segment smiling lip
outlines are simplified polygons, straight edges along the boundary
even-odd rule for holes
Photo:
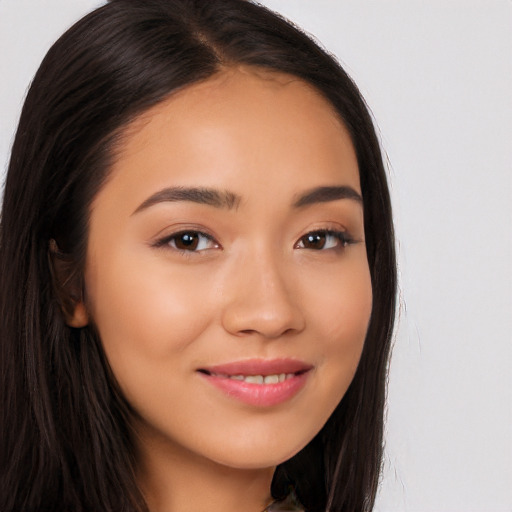
[[[228,395],[247,404],[260,407],[268,407],[282,403],[292,398],[305,384],[313,367],[306,363],[291,359],[278,359],[268,360],[254,359],[250,360],[240,361],[198,369],[198,373],[208,382]]]

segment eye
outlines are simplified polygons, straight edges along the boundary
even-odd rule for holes
[[[219,244],[208,234],[197,231],[189,230],[191,231],[184,231],[175,233],[160,240],[156,243],[156,247],[164,247],[168,246],[179,251],[186,252],[198,252],[214,248],[218,248]]]
[[[326,230],[319,230],[308,233],[299,239],[294,248],[302,249],[323,250],[341,248],[353,242],[353,241],[347,233],[342,231]]]

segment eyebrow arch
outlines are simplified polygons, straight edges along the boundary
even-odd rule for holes
[[[237,207],[241,200],[240,196],[228,191],[202,187],[167,187],[153,194],[139,205],[132,215],[144,210],[156,204],[164,202],[170,202],[187,201],[212,206],[218,208],[223,208],[232,209]]]
[[[321,186],[307,191],[299,196],[293,203],[293,207],[298,208],[318,203],[327,202],[344,199],[354,200],[362,205],[363,201],[362,197],[356,190],[349,186]]]

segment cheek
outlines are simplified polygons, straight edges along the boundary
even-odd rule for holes
[[[203,280],[189,280],[186,274],[178,272],[170,272],[166,266],[156,265],[151,261],[142,262],[135,254],[132,258],[102,258],[109,263],[91,273],[88,280],[90,290],[89,297],[91,315],[99,332],[107,357],[119,381],[123,375],[134,368],[136,361],[164,360],[183,350],[196,339],[205,328],[212,314],[209,305],[212,301],[204,296]],[[202,297],[200,309],[198,297]]]
[[[366,262],[361,263],[352,267],[350,272],[341,272],[323,280],[319,277],[317,281],[316,292],[309,295],[310,305],[310,324],[314,326],[317,341],[316,348],[323,367],[324,372],[319,385],[332,402],[333,409],[344,395],[356,371],[361,355],[372,310],[372,291],[370,274]]]
[[[315,325],[315,329],[321,332],[326,346],[331,350],[342,350],[353,345],[362,345],[368,325],[372,308],[372,293],[371,278],[366,260],[362,259],[344,271],[333,272],[328,275],[316,275],[308,294],[303,294],[308,300],[310,322]]]

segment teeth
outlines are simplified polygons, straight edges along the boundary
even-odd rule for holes
[[[261,375],[257,375],[253,376],[246,376],[244,380],[246,381],[244,382],[255,384],[263,384],[264,382],[264,377]]]
[[[227,378],[238,381],[242,381],[253,384],[257,384],[261,385],[266,384],[274,384],[281,383],[295,376],[294,372],[285,374],[285,373],[262,376],[264,375],[227,375],[223,374],[211,373],[212,376]]]
[[[229,376],[230,379],[240,381],[244,381],[248,383],[255,384],[274,384],[281,383],[295,375],[292,373],[286,374],[281,372],[281,374],[267,375],[268,376],[258,375],[250,375],[246,376],[242,375],[237,375]]]

